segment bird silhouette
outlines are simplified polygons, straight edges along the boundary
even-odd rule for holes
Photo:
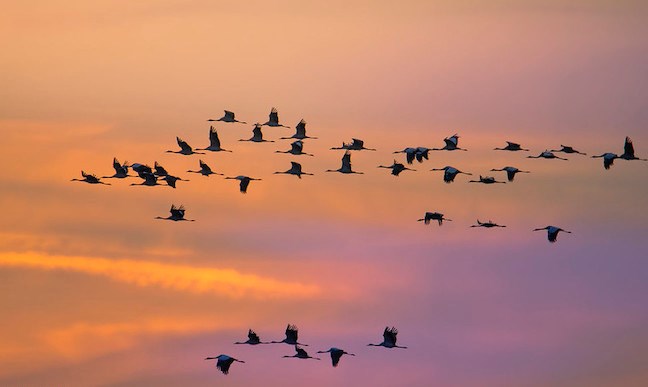
[[[169,175],[168,171],[160,164],[156,161],[154,163],[154,174],[159,177],[161,177]]]
[[[161,180],[164,180],[167,184],[169,186],[175,189],[176,187],[176,182],[179,181],[190,181],[182,178],[171,175],[166,175],[161,178]]]
[[[262,342],[256,332],[249,328],[248,333],[248,340],[244,342],[236,342],[233,344],[247,344],[252,345],[265,344],[269,344],[269,342]]]
[[[556,242],[558,233],[562,231],[562,232],[571,233],[571,231],[568,231],[558,227],[552,226],[545,226],[547,227],[533,229],[535,230],[532,231],[536,231],[547,230],[549,242],[554,243]]]
[[[452,183],[457,175],[460,174],[473,175],[470,173],[463,172],[451,166],[446,166],[442,168],[434,168],[430,170],[433,171],[444,171],[444,174],[443,179],[445,183]]]
[[[405,167],[402,163],[397,163],[395,159],[392,165],[388,166],[381,165],[377,168],[382,168],[391,169],[391,174],[395,176],[399,176],[400,173],[406,170],[414,171],[416,170]]]
[[[208,119],[207,121],[211,122],[218,121],[229,123],[239,123],[246,124],[246,122],[236,120],[235,117],[235,113],[227,110],[224,110],[224,116],[218,119]]]
[[[138,163],[134,163],[129,166],[133,169],[133,170],[139,174],[144,173],[153,173],[153,169],[149,166],[145,164]]]
[[[469,182],[473,182],[487,184],[491,184],[500,183],[505,184],[506,182],[497,181],[494,177],[487,176],[483,176],[483,178],[480,174],[479,179],[480,180],[469,180]]]
[[[494,223],[490,220],[487,222],[481,222],[478,220],[477,219],[477,224],[469,226],[472,227],[480,227],[489,228],[498,227],[502,228],[507,226],[504,225],[501,225]]]
[[[628,137],[625,138],[624,147],[624,153],[619,156],[618,158],[626,160],[633,160],[648,161],[648,159],[642,159],[635,156],[635,152],[632,140]]]
[[[253,129],[253,136],[249,139],[240,139],[239,141],[261,142],[275,142],[270,140],[265,140],[263,139],[263,135],[261,129],[262,126],[260,124],[256,123]]]
[[[442,150],[446,150],[450,151],[459,150],[466,151],[466,149],[460,148],[458,146],[458,141],[460,137],[457,133],[452,136],[444,138],[445,146],[442,148],[432,148],[431,150],[439,151]]]
[[[239,360],[227,355],[222,354],[215,357],[207,357],[203,360],[217,360],[216,365],[217,369],[219,369],[222,373],[226,375],[229,373],[229,369],[233,362],[245,363],[245,361]]]
[[[405,153],[406,156],[406,160],[407,164],[412,164],[416,156],[417,148],[411,147],[407,147],[400,151],[396,151],[392,152],[395,154],[400,153]]]
[[[295,127],[296,131],[297,132],[293,135],[289,137],[281,137],[281,139],[297,139],[302,140],[307,138],[316,139],[318,138],[316,137],[310,137],[306,135],[306,122],[303,118]]]
[[[111,176],[104,176],[101,178],[124,178],[129,177],[128,173],[128,169],[129,167],[127,162],[126,161],[122,164],[120,163],[116,157],[114,157],[113,160],[113,167],[115,171],[115,174]]]
[[[162,185],[158,182],[158,177],[152,173],[146,172],[139,172],[138,174],[140,178],[144,180],[140,183],[132,183],[129,185],[134,186],[158,186]]]
[[[203,160],[199,160],[199,164],[201,169],[195,171],[189,170],[186,172],[197,173],[201,174],[204,176],[208,176],[214,174],[223,176],[223,174],[214,172],[212,170]]]
[[[590,157],[595,158],[603,158],[603,161],[604,169],[609,170],[612,165],[614,164],[614,160],[619,157],[618,155],[613,153],[608,152],[597,156],[595,155]]]
[[[311,154],[303,152],[303,143],[300,139],[291,143],[291,149],[286,151],[275,151],[275,153],[287,153],[295,155],[300,155],[313,156],[313,154]]]
[[[265,126],[276,127],[280,127],[291,128],[288,126],[284,126],[286,125],[279,124],[278,112],[276,108],[272,107],[271,111],[269,114],[269,119],[266,123],[262,124]]]
[[[547,150],[544,151],[537,156],[527,156],[527,158],[540,158],[551,159],[568,160],[568,159],[557,156],[553,153]]]
[[[357,172],[352,170],[351,159],[351,155],[349,151],[346,151],[343,157],[342,158],[342,167],[336,170],[326,170],[326,172],[339,172],[345,174],[363,174],[363,172]]]
[[[178,207],[172,204],[171,208],[170,209],[170,213],[171,215],[165,218],[166,217],[161,217],[159,216],[154,219],[158,219],[163,220],[178,221],[196,221],[192,219],[186,219],[184,218],[185,214],[185,209],[182,205]]]
[[[425,225],[429,225],[431,220],[435,220],[437,221],[439,226],[441,226],[444,220],[447,221],[451,221],[450,219],[444,218],[444,214],[436,212],[426,212],[424,216],[425,217],[417,220],[418,221],[423,221]]]
[[[278,171],[273,173],[276,174],[289,174],[298,176],[301,180],[301,175],[314,175],[311,173],[307,173],[302,171],[302,167],[300,163],[295,162],[291,162],[291,167],[289,170],[285,171]]]
[[[351,353],[349,353],[341,349],[335,347],[331,347],[331,348],[325,351],[319,351],[316,353],[330,353],[330,354],[332,361],[332,365],[333,367],[337,367],[341,357],[344,355],[355,356],[355,354]]]
[[[91,184],[96,184],[111,185],[108,183],[102,182],[96,175],[87,173],[82,170],[81,173],[83,179],[80,179],[74,178],[69,181],[76,181],[85,182]]]
[[[574,149],[574,148],[570,146],[566,146],[561,144],[561,149],[557,150],[550,150],[550,152],[560,152],[568,154],[577,154],[586,155],[586,153],[583,153]]]
[[[500,169],[491,169],[491,171],[505,171],[507,174],[508,181],[510,182],[514,181],[515,175],[518,173],[530,173],[530,171],[526,171],[520,170],[515,167],[507,166]]]
[[[220,142],[218,134],[216,130],[213,126],[210,126],[210,130],[209,134],[210,144],[209,146],[205,148],[197,149],[198,150],[206,150],[214,152],[224,151],[227,152],[232,152],[231,150],[223,149]]]
[[[319,358],[310,356],[305,350],[297,345],[295,345],[296,354],[291,356],[287,355],[282,356],[285,358],[292,358],[309,359],[322,360]]]
[[[364,147],[364,141],[359,139],[353,138],[352,137],[352,142],[348,143],[343,142],[341,147],[335,147],[329,148],[332,150],[365,150],[376,151],[376,149]]]
[[[285,336],[287,337],[281,341],[271,341],[271,343],[284,343],[292,345],[299,345],[308,346],[308,344],[303,344],[298,342],[298,329],[295,325],[289,324],[288,324],[285,331]]]
[[[386,348],[401,348],[405,349],[408,347],[400,346],[396,345],[398,330],[394,327],[386,327],[383,333],[383,342],[378,344],[368,344],[368,346],[382,346]]]
[[[199,152],[195,152],[191,146],[185,141],[178,137],[176,137],[177,142],[180,148],[182,148],[178,151],[168,150],[165,152],[170,153],[175,153],[185,155],[200,154],[204,154],[206,153]]]
[[[507,145],[505,147],[501,148],[494,148],[494,150],[517,151],[529,151],[529,149],[523,149],[520,144],[514,142],[506,141]]]
[[[249,176],[240,175],[239,176],[233,177],[225,177],[225,179],[235,179],[240,181],[240,192],[244,194],[247,193],[247,189],[251,181],[262,180],[262,179],[247,177]]]

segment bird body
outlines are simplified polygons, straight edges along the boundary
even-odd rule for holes
[[[264,344],[268,344],[268,342],[262,342],[257,334],[251,329],[249,329],[248,334],[248,340],[244,342],[236,342],[233,344],[246,344],[253,345]]]
[[[547,227],[533,229],[535,230],[532,231],[536,231],[547,230],[547,234],[549,242],[554,243],[556,242],[558,233],[562,231],[562,232],[571,233],[571,231],[568,231],[558,227],[552,226],[545,226]]]
[[[376,149],[364,147],[364,141],[359,139],[353,138],[351,143],[343,143],[341,147],[333,147],[330,149],[335,150],[365,150],[376,151]]]
[[[445,183],[452,183],[457,175],[460,174],[473,175],[470,173],[463,172],[451,166],[446,166],[442,168],[434,168],[430,171],[439,171],[443,170],[444,174],[443,179]]]
[[[308,344],[303,344],[298,342],[298,329],[295,325],[289,324],[288,324],[285,331],[285,336],[287,337],[281,341],[271,341],[271,343],[285,343],[291,345],[299,345],[308,346]]]
[[[560,152],[568,154],[572,154],[576,153],[577,154],[586,155],[586,153],[583,153],[576,150],[572,147],[570,146],[566,146],[561,144],[561,149],[557,150],[552,150],[549,152]]]
[[[247,193],[247,189],[251,181],[259,180],[263,180],[262,179],[252,178],[247,176],[241,175],[234,177],[225,177],[225,179],[235,179],[240,181],[240,192],[244,194]]]
[[[224,116],[218,119],[208,119],[207,121],[211,122],[218,121],[229,123],[239,123],[246,124],[246,122],[238,121],[235,117],[235,113],[231,111],[225,110],[224,111]]]
[[[480,227],[489,228],[498,227],[502,228],[507,226],[504,225],[500,225],[495,223],[490,220],[487,222],[480,222],[478,219],[476,225],[472,225],[469,227]]]
[[[175,189],[176,187],[176,182],[179,181],[190,181],[188,180],[182,179],[182,178],[170,175],[167,175],[163,177],[160,179],[166,181],[167,185]]]
[[[186,219],[184,218],[185,214],[185,209],[182,205],[178,207],[172,204],[170,211],[171,215],[165,218],[159,216],[154,219],[177,221],[196,221],[194,220]]]
[[[458,146],[458,141],[460,137],[457,133],[452,136],[444,138],[445,146],[442,148],[434,148],[430,149],[435,151],[442,150],[446,150],[450,151],[459,150],[466,151],[466,149],[460,148]]]
[[[330,353],[330,354],[332,361],[332,365],[333,367],[337,367],[341,357],[344,355],[355,356],[355,354],[349,353],[341,349],[335,347],[331,347],[331,348],[325,351],[319,351],[316,353]]]
[[[445,219],[447,221],[451,221],[450,219],[444,218],[444,214],[436,212],[426,212],[424,216],[425,217],[417,220],[419,221],[423,221],[426,225],[430,224],[431,219],[432,220],[436,220],[438,223],[440,227]]]
[[[297,345],[295,345],[296,354],[291,356],[287,355],[282,356],[285,358],[292,358],[309,359],[322,360],[319,358],[310,356],[305,350]]]
[[[500,183],[505,184],[506,182],[497,181],[494,177],[486,176],[481,176],[480,174],[479,179],[480,180],[471,180],[468,182],[473,182],[487,184],[491,184]]]
[[[278,171],[273,173],[278,174],[290,174],[298,176],[301,180],[301,175],[314,175],[311,173],[307,173],[302,171],[302,167],[300,163],[295,162],[291,162],[291,167],[289,170],[285,171]]]
[[[113,167],[115,171],[115,174],[111,176],[104,176],[101,178],[124,178],[129,177],[128,173],[128,169],[129,167],[127,162],[124,162],[122,165],[115,156],[113,159]]]
[[[195,152],[191,146],[185,141],[178,137],[176,137],[176,140],[178,144],[181,149],[178,151],[168,150],[165,152],[170,153],[175,153],[184,155],[201,154],[205,154],[200,152]]]
[[[626,160],[635,160],[648,161],[647,159],[642,159],[635,156],[635,152],[632,140],[628,137],[625,138],[624,147],[624,153],[619,156],[618,157],[618,158]]]
[[[603,158],[603,163],[605,170],[609,170],[612,165],[614,164],[614,160],[619,157],[618,155],[613,153],[608,152],[597,156],[595,155],[590,157],[595,158]]]
[[[210,126],[210,130],[209,134],[210,144],[208,147],[196,150],[206,150],[214,152],[224,151],[227,152],[232,152],[229,150],[223,149],[221,146],[221,142],[220,142],[218,134],[216,130],[213,126]]]
[[[129,185],[134,186],[155,186],[162,185],[158,182],[158,178],[155,174],[147,172],[140,172],[138,173],[139,177],[143,179],[143,182],[138,184],[136,183],[132,183]]]
[[[134,163],[130,165],[132,169],[139,174],[142,173],[146,172],[147,173],[153,173],[153,169],[149,166],[145,164],[138,163]]]
[[[551,159],[568,160],[568,159],[557,156],[553,153],[551,151],[545,150],[545,151],[541,153],[537,156],[527,156],[527,158],[540,158]]]
[[[399,176],[400,173],[406,170],[414,171],[416,170],[405,167],[402,163],[398,163],[394,160],[392,165],[390,166],[385,166],[381,165],[377,168],[382,168],[391,169],[391,174],[395,176]]]
[[[400,348],[405,349],[408,347],[400,346],[396,345],[398,330],[394,327],[386,327],[383,333],[383,342],[378,344],[368,344],[368,346],[382,346],[386,348]]]
[[[283,127],[288,128],[290,127],[280,124],[279,123],[278,112],[276,108],[272,107],[271,112],[269,114],[269,119],[266,123],[262,124],[265,126],[276,127]]]
[[[296,128],[296,133],[290,137],[281,137],[281,139],[292,139],[292,138],[300,140],[307,139],[305,138],[317,139],[317,137],[310,137],[306,135],[306,121],[303,119],[296,125],[295,130]]]
[[[501,148],[494,148],[494,150],[517,151],[529,151],[529,149],[523,149],[520,144],[508,141],[506,141],[507,145],[505,147]]]
[[[261,142],[273,142],[275,141],[267,140],[263,139],[263,136],[261,128],[262,127],[260,124],[256,123],[253,129],[253,136],[249,139],[240,139],[239,141]]]
[[[287,153],[295,155],[300,155],[313,156],[313,154],[311,154],[303,152],[303,143],[300,139],[291,143],[291,149],[286,151],[275,151],[275,153]]]
[[[222,354],[215,357],[206,357],[205,360],[217,360],[216,365],[217,369],[219,369],[222,373],[226,375],[229,373],[229,369],[232,363],[235,362],[245,363],[245,361],[239,360],[227,355]]]
[[[339,169],[335,170],[328,170],[325,172],[339,172],[345,174],[363,174],[363,172],[357,172],[352,170],[351,159],[351,155],[349,151],[347,150],[342,158],[342,165]]]
[[[526,171],[520,170],[516,167],[506,166],[506,167],[499,169],[491,169],[491,171],[505,171],[507,174],[507,178],[510,183],[514,180],[516,174],[519,173],[530,173],[530,171]]]
[[[201,174],[204,176],[208,176],[214,174],[218,175],[222,175],[224,174],[217,173],[212,171],[212,170],[203,160],[199,160],[199,164],[201,168],[200,170],[192,171],[193,170],[189,170],[186,172],[197,173]]]
[[[75,178],[71,179],[71,181],[76,181],[85,182],[91,184],[96,184],[111,185],[108,183],[102,182],[96,175],[87,173],[86,172],[82,170],[81,173],[83,179],[79,179]]]

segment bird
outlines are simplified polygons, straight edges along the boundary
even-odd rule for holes
[[[315,155],[303,152],[303,143],[300,139],[291,143],[291,149],[286,151],[275,151],[275,153],[289,153],[295,155],[300,155],[313,156]]]
[[[568,159],[557,156],[553,153],[547,150],[546,150],[537,156],[527,156],[527,158],[540,158],[551,159],[568,160]]]
[[[263,142],[275,142],[270,140],[265,140],[263,139],[263,135],[261,129],[262,125],[258,123],[256,123],[254,128],[253,129],[253,136],[249,139],[240,139],[239,141]]]
[[[146,172],[139,172],[139,177],[143,179],[143,182],[138,184],[139,183],[132,183],[129,185],[134,186],[154,186],[161,185],[158,181],[158,177],[152,173]]]
[[[156,161],[154,163],[154,170],[155,170],[154,174],[159,177],[161,177],[169,175],[168,171],[160,164]]]
[[[223,174],[214,172],[212,170],[207,164],[202,161],[204,160],[199,160],[199,164],[201,168],[201,169],[196,171],[188,170],[187,172],[195,173],[199,173],[203,175],[204,176],[210,176],[208,175],[214,174],[223,176]]]
[[[434,168],[430,170],[433,171],[438,171],[443,170],[444,174],[443,179],[445,183],[452,183],[457,175],[460,174],[473,175],[470,173],[463,172],[451,166],[446,166],[442,168]]]
[[[210,119],[206,120],[209,122],[220,121],[230,123],[239,123],[246,124],[246,122],[236,120],[235,117],[235,113],[227,110],[224,110],[224,116],[218,119]]]
[[[613,153],[608,152],[597,156],[595,155],[590,157],[595,158],[603,158],[603,164],[605,169],[608,171],[613,164],[615,159],[620,157],[618,155]]]
[[[425,159],[428,160],[429,158],[429,152],[432,148],[422,147],[417,147],[416,149],[415,156],[416,160],[420,163]]]
[[[291,138],[302,140],[307,138],[316,139],[318,138],[316,137],[310,137],[306,135],[306,122],[303,118],[295,127],[296,131],[297,132],[293,135],[289,137],[281,137],[281,139],[293,139]]]
[[[536,231],[547,230],[548,234],[548,238],[549,242],[554,243],[556,242],[558,233],[561,231],[568,233],[572,233],[571,232],[558,227],[552,226],[545,226],[547,227],[533,229],[535,230],[532,231]]]
[[[319,351],[316,353],[330,353],[330,354],[332,361],[332,366],[336,368],[338,364],[342,355],[356,356],[352,353],[349,353],[341,349],[335,347],[331,347],[331,348],[325,351]]]
[[[509,182],[513,181],[516,174],[519,173],[530,173],[530,171],[519,170],[518,168],[509,166],[507,166],[500,169],[491,169],[491,171],[503,171],[507,172],[507,177]]]
[[[232,363],[235,362],[245,363],[245,361],[239,360],[224,354],[222,354],[215,357],[207,357],[203,360],[217,360],[216,365],[217,369],[219,369],[222,373],[226,375],[229,373],[229,369]]]
[[[635,160],[648,161],[648,159],[642,159],[635,156],[635,152],[632,140],[628,137],[625,138],[624,147],[624,153],[619,156],[618,158],[626,160]]]
[[[368,344],[368,346],[382,346],[386,348],[401,348],[405,349],[408,347],[400,346],[396,345],[397,339],[398,330],[394,327],[386,327],[383,333],[384,339],[382,343],[376,344]]]
[[[379,165],[378,168],[384,168],[391,169],[391,174],[395,176],[399,176],[400,173],[405,170],[415,171],[416,170],[405,167],[402,163],[397,163],[395,159],[392,165],[390,166]]]
[[[149,166],[145,164],[138,163],[134,163],[129,166],[133,169],[133,170],[139,174],[144,172],[149,173],[153,173],[153,169]]]
[[[171,175],[167,175],[165,176],[164,176],[160,179],[166,181],[167,185],[175,189],[176,187],[176,182],[179,181],[190,181],[182,178]]]
[[[406,160],[407,164],[412,164],[415,158],[416,158],[417,148],[411,147],[407,147],[400,151],[396,151],[392,152],[395,154],[400,153],[405,153],[406,157]]]
[[[309,359],[322,360],[319,358],[310,356],[305,350],[297,345],[295,345],[296,354],[291,356],[287,355],[282,356],[285,358],[292,358]]]
[[[365,150],[376,151],[376,149],[364,147],[364,141],[359,139],[353,138],[352,137],[352,142],[348,143],[343,142],[341,147],[333,147],[329,149],[334,150],[339,150],[343,149],[346,150]]]
[[[125,161],[122,165],[115,156],[113,159],[113,167],[115,171],[115,174],[111,176],[104,176],[101,178],[124,178],[129,177],[128,172],[129,165]]]
[[[286,125],[279,124],[278,112],[276,108],[272,107],[271,111],[269,114],[269,119],[266,123],[262,124],[265,125],[273,127],[280,127],[291,128],[288,126],[284,126]]]
[[[235,179],[240,181],[240,192],[244,194],[247,193],[247,189],[251,181],[259,180],[263,180],[262,179],[247,177],[249,176],[239,175],[240,176],[232,177],[225,177],[225,179]]]
[[[79,179],[75,178],[71,179],[71,181],[76,181],[85,182],[91,184],[96,184],[111,185],[111,184],[100,181],[100,178],[93,174],[89,174],[82,170],[81,173],[83,179]]]
[[[289,324],[288,324],[285,331],[285,336],[287,337],[281,341],[271,341],[271,343],[284,343],[292,345],[299,345],[308,346],[308,344],[303,344],[298,342],[298,329],[295,325]]]
[[[460,137],[457,133],[452,136],[444,138],[445,146],[442,148],[434,148],[430,149],[435,151],[442,150],[446,150],[450,151],[459,150],[466,151],[466,149],[460,148],[458,146],[458,141]]]
[[[523,149],[520,144],[508,141],[506,141],[507,145],[505,147],[501,148],[494,148],[494,150],[517,151],[529,151],[529,149]]]
[[[432,220],[436,220],[438,221],[438,225],[441,226],[444,220],[447,221],[451,221],[450,219],[444,218],[444,214],[436,212],[426,212],[424,216],[425,217],[417,220],[419,221],[423,221],[426,225],[430,224],[431,219]]]
[[[291,162],[291,167],[289,170],[285,171],[278,171],[273,173],[276,174],[290,174],[298,176],[301,180],[301,175],[314,175],[311,173],[307,173],[302,171],[302,167],[300,163],[295,162]]]
[[[557,150],[550,150],[550,152],[560,152],[570,154],[576,153],[577,154],[586,155],[586,153],[583,153],[574,149],[574,148],[570,146],[566,146],[561,144],[561,149]]]
[[[248,333],[248,340],[244,342],[236,342],[233,344],[247,344],[251,345],[264,344],[268,344],[268,342],[262,342],[256,332],[249,328]]]
[[[216,130],[213,126],[210,126],[210,130],[209,134],[210,144],[208,147],[204,148],[197,148],[197,150],[208,150],[214,152],[224,151],[227,152],[232,152],[231,150],[223,149],[220,142],[217,131]]]
[[[498,227],[502,227],[500,228],[507,227],[504,225],[499,225],[495,223],[494,223],[490,220],[487,222],[480,222],[478,219],[476,225],[472,225],[469,227],[482,227],[489,228]]]
[[[184,218],[185,214],[185,209],[182,205],[178,207],[172,204],[170,210],[171,215],[165,218],[159,216],[154,219],[177,221],[194,221],[196,220],[190,219],[186,219]]]
[[[494,177],[487,176],[483,176],[483,178],[480,174],[479,179],[480,180],[469,180],[469,182],[474,182],[478,183],[489,184],[500,183],[505,184],[506,182],[497,181]]]
[[[326,170],[326,172],[338,172],[346,174],[363,174],[363,172],[357,172],[352,170],[351,159],[351,155],[349,151],[347,150],[342,158],[342,167],[336,170]]]
[[[181,150],[177,151],[169,150],[165,151],[168,153],[175,153],[185,155],[200,154],[204,154],[206,153],[199,152],[195,152],[191,146],[185,141],[178,137],[176,137],[177,142]]]

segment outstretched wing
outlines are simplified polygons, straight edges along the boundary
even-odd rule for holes
[[[624,149],[624,154],[628,156],[633,157],[635,152],[632,140],[628,137],[625,138]]]
[[[179,145],[182,150],[183,151],[187,152],[191,152],[192,151],[192,147],[188,145],[188,143],[178,137],[176,137],[178,145]]]
[[[291,143],[291,152],[297,154],[302,153],[303,147],[303,143],[300,141],[293,141],[295,142]]]
[[[215,148],[220,148],[220,142],[217,131],[216,130],[212,125],[210,128],[210,132],[209,136],[210,140],[210,147]]]
[[[277,109],[273,107],[269,115],[269,122],[271,123],[278,124],[279,122]]]
[[[222,117],[226,120],[234,120],[235,118],[235,113],[227,110],[224,110],[224,117]]]
[[[296,135],[302,137],[306,135],[306,122],[303,118],[296,126]]]
[[[298,328],[294,325],[289,324],[286,329],[285,333],[287,341],[296,343],[298,339]]]

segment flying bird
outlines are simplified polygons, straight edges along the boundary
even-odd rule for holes
[[[501,148],[494,148],[494,150],[517,151],[529,151],[529,149],[523,149],[520,144],[508,141],[506,141],[507,145],[505,147]]]
[[[153,173],[153,169],[149,166],[145,164],[138,163],[134,163],[130,165],[133,170],[139,174],[142,173]]]
[[[535,230],[532,231],[536,231],[547,230],[549,242],[554,243],[556,242],[558,233],[561,231],[568,233],[572,233],[571,232],[558,227],[552,226],[545,226],[547,227],[533,229]]]
[[[284,126],[286,125],[279,124],[279,121],[277,109],[273,107],[270,112],[269,115],[269,120],[265,123],[262,125],[266,125],[272,127],[280,127],[291,128],[288,126]]]
[[[273,173],[276,174],[289,174],[298,176],[301,180],[301,175],[314,175],[311,173],[307,173],[302,171],[302,167],[300,163],[295,162],[291,162],[291,167],[289,170],[285,171],[278,171]]]
[[[331,347],[331,348],[325,351],[319,351],[316,353],[330,353],[330,354],[332,361],[332,365],[333,367],[337,367],[341,357],[344,355],[355,356],[355,354],[351,353],[349,353],[341,349],[335,347]]]
[[[196,150],[206,150],[214,152],[224,151],[227,152],[231,152],[231,150],[222,149],[218,134],[216,130],[213,126],[210,126],[210,130],[209,134],[210,144],[208,147]]]
[[[85,182],[91,184],[96,184],[111,185],[111,184],[100,181],[100,178],[93,174],[89,174],[85,172],[82,169],[81,174],[83,178],[83,179],[72,178],[71,181],[76,181]]]
[[[566,146],[561,144],[561,149],[557,150],[552,150],[549,152],[560,152],[568,154],[572,154],[576,153],[577,154],[586,155],[586,153],[583,153],[574,149],[574,148],[570,146]]]
[[[271,341],[271,343],[284,343],[292,345],[299,345],[308,346],[308,344],[306,344],[298,343],[298,329],[295,325],[289,324],[288,324],[285,331],[285,335],[287,337],[281,341]]]
[[[281,139],[297,139],[302,140],[307,138],[316,139],[318,138],[316,137],[310,137],[306,135],[306,122],[303,118],[296,126],[296,133],[290,137],[281,137]]]
[[[221,176],[224,174],[213,172],[212,170],[207,164],[202,161],[204,160],[199,160],[199,164],[201,169],[195,171],[189,170],[186,172],[197,173],[201,174],[204,176],[208,176],[212,174],[221,175]]]
[[[240,181],[240,192],[244,194],[247,192],[247,189],[251,181],[261,180],[263,179],[252,178],[247,176],[241,175],[234,177],[225,177],[225,179],[235,179]]]
[[[253,129],[253,136],[249,139],[240,139],[239,141],[263,142],[275,142],[270,140],[265,140],[263,139],[263,135],[261,129],[262,125],[256,123],[254,128]]]
[[[546,150],[537,156],[527,156],[527,158],[538,158],[553,159],[568,160],[568,159],[557,156],[553,153],[547,150]]]
[[[416,156],[417,148],[411,147],[407,147],[400,151],[397,151],[393,152],[394,154],[401,153],[405,153],[406,157],[406,160],[407,164],[412,164]]]
[[[178,207],[172,204],[170,211],[171,215],[165,218],[166,217],[161,217],[159,216],[154,219],[177,221],[196,221],[192,219],[186,219],[184,218],[185,214],[185,209],[182,205]]]
[[[423,221],[425,225],[429,225],[431,220],[434,220],[438,221],[438,225],[441,226],[444,220],[447,221],[451,221],[450,219],[444,218],[444,214],[436,212],[426,212],[424,216],[425,217],[417,220],[418,221]]]
[[[217,369],[219,369],[222,373],[226,375],[229,373],[229,369],[232,363],[235,362],[245,363],[245,361],[239,360],[234,358],[227,355],[222,354],[215,357],[207,357],[203,360],[217,360],[216,365]]]
[[[454,136],[447,137],[444,139],[445,145],[443,148],[434,148],[430,149],[435,151],[442,150],[446,150],[450,151],[459,150],[466,151],[466,149],[460,148],[458,146],[458,141],[460,137],[456,134],[452,135]]]
[[[235,113],[227,110],[224,110],[224,116],[218,119],[208,119],[209,122],[220,121],[230,123],[239,123],[246,124],[246,122],[236,120],[235,117]]]
[[[342,167],[336,170],[328,170],[325,172],[338,172],[346,174],[363,174],[363,172],[357,172],[352,170],[351,159],[351,155],[348,150],[347,150],[342,158]]]
[[[457,175],[460,174],[473,175],[470,173],[463,172],[451,166],[446,166],[442,168],[434,168],[430,170],[433,171],[439,171],[443,170],[444,174],[443,179],[445,183],[452,183]]]
[[[104,176],[101,178],[124,178],[129,177],[128,172],[129,165],[125,161],[122,165],[115,156],[113,159],[113,167],[115,171],[115,174],[111,176]]]
[[[351,143],[343,143],[341,147],[333,147],[329,149],[334,150],[340,150],[342,149],[347,150],[365,150],[376,151],[376,149],[364,147],[364,141],[359,139],[353,138]]]
[[[514,180],[516,174],[519,173],[530,173],[530,171],[519,170],[518,168],[509,166],[499,169],[491,169],[491,171],[505,171],[507,174],[508,181],[511,182]]]
[[[618,157],[618,158],[626,160],[635,160],[648,161],[648,159],[642,159],[635,156],[635,152],[632,140],[628,137],[625,138],[624,147],[624,153]]]
[[[164,180],[167,184],[167,185],[175,189],[176,187],[176,182],[179,181],[190,181],[188,180],[182,179],[182,178],[171,175],[167,175],[161,178],[161,180]]]
[[[305,350],[297,345],[295,345],[296,354],[291,356],[287,355],[282,356],[285,358],[294,358],[307,359],[311,359],[322,360],[319,358],[313,357],[309,355],[308,354]]]
[[[139,177],[143,179],[142,183],[133,183],[129,184],[132,186],[156,186],[161,185],[158,181],[158,177],[152,173],[146,172],[139,172]]]
[[[472,227],[480,227],[489,228],[498,227],[502,228],[507,226],[504,225],[501,225],[494,223],[490,220],[487,222],[481,222],[478,220],[477,219],[477,224],[469,226]]]
[[[303,152],[303,143],[300,139],[291,143],[291,149],[286,151],[275,151],[275,153],[287,153],[295,155],[300,155],[313,156],[313,154],[311,154]]]
[[[608,152],[597,156],[590,156],[593,158],[603,158],[603,163],[605,170],[609,170],[612,165],[614,164],[614,160],[619,157],[618,155],[613,153]]]
[[[154,170],[155,170],[154,174],[159,177],[161,177],[169,175],[168,171],[160,164],[156,161],[155,160],[154,166]]]
[[[165,152],[170,153],[175,153],[184,155],[201,154],[205,154],[201,152],[195,152],[191,146],[185,141],[178,137],[176,137],[177,142],[180,148],[182,148],[178,151],[168,150]]]
[[[505,184],[506,182],[497,181],[494,177],[487,176],[483,176],[483,178],[480,174],[479,179],[480,180],[469,180],[469,182],[474,182],[478,183],[489,184],[500,183]]]
[[[368,344],[368,346],[382,346],[386,348],[401,348],[405,349],[408,347],[400,346],[396,345],[398,330],[394,327],[386,327],[383,333],[384,339],[382,343],[376,344]]]
[[[395,176],[399,176],[399,174],[405,170],[415,171],[416,170],[405,167],[402,163],[398,163],[394,160],[392,165],[388,166],[381,165],[377,168],[382,168],[391,169],[391,174]]]
[[[246,344],[253,345],[264,344],[268,344],[268,342],[262,342],[256,332],[251,329],[249,329],[248,334],[248,340],[244,342],[236,342],[233,344]]]

